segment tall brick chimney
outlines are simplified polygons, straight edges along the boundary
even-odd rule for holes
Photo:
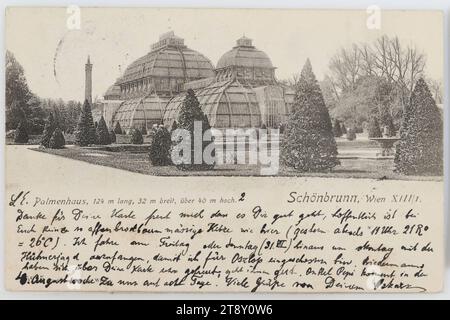
[[[85,65],[85,100],[86,98],[91,105],[92,103],[92,65],[90,62],[90,58],[88,55],[87,62]]]

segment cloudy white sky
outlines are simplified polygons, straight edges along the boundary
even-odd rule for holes
[[[366,23],[368,15],[365,11],[333,11],[248,9],[199,9],[81,8],[81,29],[69,30],[66,25],[68,15],[65,8],[8,8],[6,18],[6,48],[12,51],[24,68],[31,89],[42,97],[84,100],[84,64],[89,53],[93,66],[93,96],[101,96],[119,75],[119,66],[124,70],[133,60],[147,53],[151,44],[157,41],[160,34],[172,30],[179,36],[185,38],[185,44],[207,56],[215,65],[221,55],[233,47],[236,40],[244,34],[252,39],[255,46],[268,54],[277,70],[276,74],[279,79],[287,78],[300,70],[306,58],[310,58],[317,77],[321,80],[327,71],[330,58],[340,47],[362,42],[371,42],[381,35],[397,36],[405,43],[412,43],[427,56],[427,75],[438,80],[443,79],[443,30],[441,13],[436,11],[381,11],[381,28],[377,30],[368,30]]]

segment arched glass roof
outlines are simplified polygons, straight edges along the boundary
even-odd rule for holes
[[[141,98],[130,99],[123,102],[114,114],[112,124],[119,122],[122,129],[127,132],[132,128],[136,128],[141,129],[144,123],[148,130],[154,124],[160,124],[163,117],[164,110],[168,100],[161,98],[155,94],[152,94]]]
[[[206,87],[196,91],[196,95],[200,103],[202,109],[209,119],[210,125],[216,128],[228,128],[257,127],[261,127],[261,114],[255,92],[250,88],[242,86],[237,80],[215,82]],[[178,118],[180,109],[184,100],[185,94],[180,94],[171,99],[168,104],[164,116],[164,125],[171,126]]]

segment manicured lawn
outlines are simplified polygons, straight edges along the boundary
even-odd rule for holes
[[[251,165],[239,165],[227,164],[216,166],[214,170],[208,171],[182,171],[173,166],[157,167],[152,166],[149,160],[147,153],[115,152],[70,146],[64,149],[58,150],[34,148],[34,150],[54,155],[61,156],[94,164],[116,168],[149,175],[170,176],[204,175],[213,176],[260,176],[260,167]],[[427,180],[442,181],[442,177],[431,177],[409,176],[400,175],[393,172],[393,160],[357,159],[341,159],[341,165],[335,167],[332,172],[324,173],[301,173],[289,168],[281,167],[278,176],[332,177],[337,178],[362,178],[385,179],[420,180]],[[347,142],[344,142],[345,146],[340,146],[344,149],[352,148]],[[359,142],[356,148],[363,147],[363,142]],[[365,148],[373,148],[377,146],[369,146],[366,141]],[[341,145],[341,140],[337,145]]]

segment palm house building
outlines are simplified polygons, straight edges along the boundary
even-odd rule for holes
[[[122,129],[127,132],[133,128],[141,128],[145,125],[149,129],[155,124],[163,124],[169,128],[177,121],[179,112],[184,99],[186,90],[193,89],[200,103],[202,109],[207,116],[212,127],[217,129],[234,128],[242,128],[277,127],[286,121],[294,95],[290,89],[278,83],[275,76],[275,68],[267,54],[254,47],[251,39],[244,37],[238,39],[235,46],[220,58],[215,69],[209,59],[200,53],[189,48],[184,44],[184,40],[170,32],[162,35],[157,43],[153,44],[149,53],[133,62],[106,92],[101,103],[103,116],[111,128],[118,122]]]

